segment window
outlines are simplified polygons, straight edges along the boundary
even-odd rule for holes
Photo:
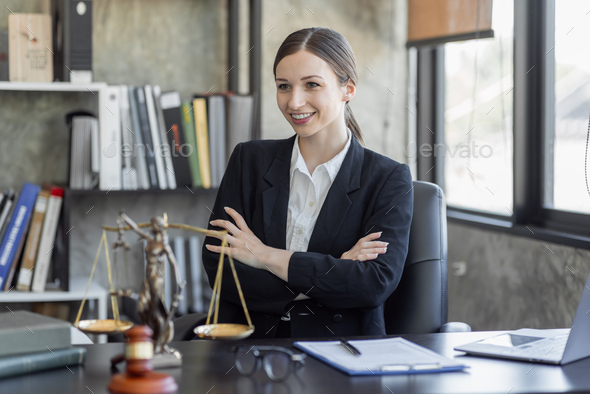
[[[590,106],[590,52],[588,48],[588,40],[590,36],[590,3],[586,0],[560,0],[555,2],[555,13],[554,82],[554,133],[549,133],[546,143],[548,167],[554,169],[544,176],[548,184],[543,201],[545,207],[565,211],[590,213],[590,197],[586,189],[585,170],[585,156]]]
[[[436,152],[444,155],[445,195],[450,206],[486,211],[508,216],[512,214],[513,198],[512,134],[513,82],[513,0],[494,0],[492,14],[492,28],[495,34],[493,38],[489,38],[444,44],[445,87],[444,134],[445,145],[442,153],[439,148]]]
[[[583,0],[493,0],[492,27],[495,37],[452,43],[430,43],[417,49],[416,137],[418,146],[434,144],[434,157],[417,155],[418,179],[439,183],[446,193],[449,220],[547,241],[590,249],[590,193],[587,189],[585,163],[588,150],[590,103],[590,52],[587,47],[590,34],[590,1]]]

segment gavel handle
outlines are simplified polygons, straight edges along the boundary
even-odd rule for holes
[[[110,361],[112,366],[114,366],[124,361],[125,361],[125,354],[120,354],[113,357],[112,357]]]

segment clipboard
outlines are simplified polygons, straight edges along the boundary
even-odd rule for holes
[[[361,355],[355,355],[342,346],[340,341],[299,341],[293,343],[295,347],[337,369],[344,373],[352,376],[371,375],[415,374],[460,371],[469,367],[402,338],[387,338],[386,339],[354,340],[348,342],[361,351]]]

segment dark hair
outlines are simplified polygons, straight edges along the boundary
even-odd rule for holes
[[[341,34],[331,29],[319,27],[313,27],[299,30],[289,35],[283,42],[277,52],[274,63],[273,72],[276,79],[276,68],[280,61],[285,57],[298,52],[302,50],[306,50],[325,61],[332,69],[337,76],[342,85],[346,84],[349,80],[356,86],[358,78],[355,56],[349,43]],[[345,119],[347,127],[351,129],[352,133],[361,144],[365,147],[361,129],[356,120],[347,101],[345,107]]]

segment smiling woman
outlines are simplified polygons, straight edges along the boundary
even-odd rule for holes
[[[355,96],[357,77],[355,56],[346,39],[335,31],[323,28],[310,28],[291,33],[279,48],[274,65],[278,106],[296,134],[285,140],[258,140],[238,144],[232,154],[218,192],[209,229],[228,229],[229,254],[240,263],[236,268],[255,329],[254,337],[307,337],[385,334],[383,304],[399,283],[408,249],[408,241],[413,205],[412,179],[408,167],[365,148],[361,130],[347,104]],[[219,323],[245,323],[245,318],[229,263],[226,257],[219,310]],[[206,237],[203,252],[203,261],[210,283],[214,283],[221,247],[221,238]]]

